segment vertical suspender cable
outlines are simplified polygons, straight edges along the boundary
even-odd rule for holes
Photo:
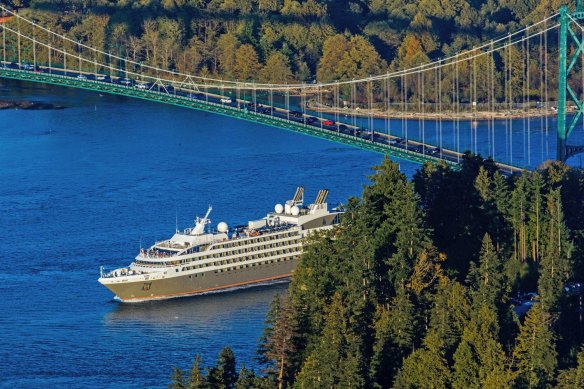
[[[540,136],[540,143],[541,161],[544,161],[544,125],[545,127],[544,120],[545,110],[542,115],[542,110],[545,104],[543,100],[545,99],[544,94],[544,83],[545,81],[544,76],[544,72],[540,72],[540,76],[539,99],[540,101],[537,108],[539,112],[538,113],[540,117],[540,130],[539,128]],[[539,34],[539,63],[540,65],[544,64],[543,43],[543,34]]]
[[[340,133],[339,114],[339,86],[338,82],[337,82],[334,87],[334,104],[335,120],[337,131],[337,133]]]
[[[403,85],[404,91],[404,110],[403,114],[404,114],[405,135],[405,139],[406,143],[405,144],[407,150],[408,144],[408,130],[409,124],[407,120],[408,102],[407,104],[408,94],[406,82],[407,82],[407,77],[404,73],[403,78],[404,87]]]
[[[506,98],[508,106],[509,118],[507,118],[506,123],[508,123],[506,137],[507,148],[508,158],[509,163],[512,163],[513,158],[512,155],[512,120],[511,116],[512,110],[512,83],[511,58],[511,37],[509,37],[509,43],[507,49],[506,74],[506,82],[505,87],[507,92],[506,94]]]
[[[438,97],[439,89],[439,83],[440,85],[438,71],[439,65],[434,67],[434,80],[435,78],[434,93],[435,91],[433,110],[435,119],[434,120],[435,134],[435,138],[434,143],[438,142],[439,138],[438,129],[438,122],[437,124],[438,116],[438,107],[439,95]]]
[[[290,121],[290,109],[291,111],[290,104],[290,98],[289,94],[290,92],[288,88],[287,88],[285,92],[285,103],[287,118],[288,121]]]
[[[392,88],[393,82],[392,84],[392,79],[388,78],[387,79],[387,86],[388,106],[388,134],[391,139],[391,128],[392,112],[391,114],[392,109],[391,104],[392,104],[391,100],[392,96],[391,95]]]
[[[385,131],[388,137],[388,140],[391,139],[390,134],[390,95],[389,82],[389,78],[385,78],[384,81],[384,97],[385,125]]]
[[[486,62],[487,92],[487,100],[486,109],[488,110],[487,127],[487,135],[488,151],[487,155],[491,155],[494,158],[491,153],[491,146],[492,142],[491,137],[491,120],[492,116],[491,103],[492,101],[491,90],[492,68],[491,70],[492,58],[492,53],[491,51],[492,47],[490,47],[488,57],[487,55]]]
[[[490,66],[491,70],[490,76],[491,76],[490,82],[491,82],[490,88],[491,90],[491,104],[490,108],[491,116],[490,115],[491,121],[491,132],[492,150],[491,154],[494,160],[495,158],[495,146],[496,142],[495,137],[495,120],[494,116],[495,112],[496,97],[495,88],[495,75],[496,67],[494,57],[493,42],[491,42]]]
[[[527,142],[527,166],[529,167],[531,164],[531,123],[530,110],[531,98],[530,100],[531,92],[530,67],[531,62],[530,55],[531,50],[530,45],[529,35],[526,43],[527,49],[527,67],[526,71],[527,85]],[[529,30],[527,30],[527,34],[529,34]]]
[[[418,103],[418,135],[417,140],[420,141],[422,137],[422,120],[421,115],[419,115],[420,112],[421,114],[422,109],[421,104],[422,106],[421,88],[422,82],[421,75],[422,71],[418,71],[417,74],[417,89],[416,98]]]
[[[455,65],[455,74],[456,96],[456,144],[457,158],[457,162],[460,163],[460,93],[459,70],[458,61]]]
[[[352,82],[351,87],[351,106],[352,124],[355,128],[357,126],[356,119],[356,112],[358,108],[356,102],[356,84]],[[357,133],[355,130],[355,135],[357,135]]]
[[[426,120],[424,116],[425,112],[425,101],[424,72],[422,71],[420,72],[421,78],[421,117],[422,121],[421,123],[422,129],[421,127],[422,137],[421,135],[422,141],[422,153],[424,156],[425,152],[425,122]]]
[[[317,99],[317,107],[319,115],[319,120],[321,131],[323,128],[323,119],[322,92],[321,85],[322,84],[318,83],[317,90],[318,90]]]
[[[503,87],[504,101],[503,105],[505,106],[505,109],[509,109],[508,89],[509,77],[509,60],[510,56],[507,52],[511,49],[508,46],[507,48],[503,48],[502,53],[504,68],[504,83]],[[505,126],[505,150],[507,157],[507,161],[509,161],[509,139],[508,135],[509,131],[509,126],[508,119],[506,116],[504,120]]]
[[[4,27],[2,26],[3,45],[3,61],[5,67],[6,65],[6,31]],[[2,15],[4,18],[5,14],[5,10],[6,9],[2,8]]]
[[[17,28],[18,32],[17,37],[17,42],[18,60],[18,64],[20,68],[22,67],[21,56],[21,42],[20,23],[20,19],[18,16],[17,21]]]
[[[457,65],[453,65],[453,69],[451,70],[452,78],[452,94],[451,103],[452,121],[451,126],[452,124],[452,149],[456,151],[456,144],[457,146],[456,139],[456,72],[455,70]]]
[[[443,146],[442,141],[443,143],[442,128],[442,115],[443,117],[442,108],[442,67],[443,66],[439,65],[438,70],[438,99],[439,121],[439,140],[440,158],[444,157],[443,156]]]
[[[370,78],[368,81],[368,90],[369,110],[369,125],[371,141],[373,141],[374,137],[373,131],[374,133],[373,114],[373,94],[372,81]]]
[[[547,20],[544,23],[544,29],[546,30],[544,34],[544,76],[545,80],[544,85],[544,93],[545,107],[544,105],[545,113],[545,137],[546,143],[545,147],[546,159],[549,154],[549,114],[548,116],[549,108],[548,81],[548,41]]]
[[[33,23],[32,32],[32,36],[33,54],[33,63],[34,69],[37,69],[36,52],[36,39],[34,25]]]
[[[471,124],[472,133],[474,133],[474,151],[475,155],[479,155],[478,150],[477,133],[478,129],[477,120],[476,116],[478,112],[477,86],[477,72],[476,57],[474,57],[472,65],[473,69],[472,81],[473,79],[472,88],[473,97],[471,102],[471,106],[474,112],[473,111],[474,120]],[[476,51],[473,53],[476,55]]]
[[[523,153],[523,164],[525,164],[527,160],[527,151],[526,147],[527,143],[527,125],[526,114],[527,112],[526,107],[528,102],[527,98],[528,92],[527,76],[528,50],[526,41],[523,41],[521,46],[522,52],[522,81],[523,106],[521,110],[520,110],[522,118],[523,132],[523,143],[522,147]]]

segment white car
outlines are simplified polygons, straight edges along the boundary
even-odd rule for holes
[[[96,80],[101,81],[105,81],[107,76],[105,75],[97,75],[96,78]]]
[[[83,80],[87,80],[87,76],[86,76],[83,74],[79,74],[77,77],[77,79]]]
[[[145,83],[139,83],[141,84],[137,84],[135,87],[139,89],[145,89],[143,90],[147,89],[147,84]]]
[[[228,104],[232,103],[232,99],[229,97],[223,97],[220,99],[221,103]]]

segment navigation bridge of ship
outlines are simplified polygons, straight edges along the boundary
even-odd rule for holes
[[[566,160],[584,150],[583,118],[584,106],[584,10],[580,0],[574,11],[565,6],[557,13],[526,27],[472,48],[408,68],[360,79],[324,82],[277,84],[233,81],[182,73],[137,62],[52,31],[6,7],[0,5],[0,77],[58,85],[126,96],[224,115],[317,137],[389,155],[396,158],[415,162],[442,161],[456,168],[467,151],[493,160],[506,174],[533,168],[548,159]]]

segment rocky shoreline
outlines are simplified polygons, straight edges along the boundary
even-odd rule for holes
[[[52,103],[33,101],[26,101],[4,100],[0,100],[0,110],[9,109],[37,110],[57,110],[64,109],[67,107],[58,105]]]

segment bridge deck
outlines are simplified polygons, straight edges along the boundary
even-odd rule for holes
[[[189,91],[172,88],[172,94],[167,89],[157,90],[136,87],[131,80],[129,84],[120,84],[117,78],[102,81],[87,78],[81,73],[56,69],[38,68],[22,69],[12,64],[3,63],[0,69],[0,77],[64,86],[137,98],[199,110],[280,128],[392,156],[396,158],[416,163],[444,161],[455,168],[462,157],[461,153],[416,141],[406,140],[380,132],[360,129],[345,123],[337,123],[336,127],[326,126],[323,122],[327,119],[313,118],[313,123],[307,123],[308,115],[304,114],[300,117],[292,117],[287,109],[272,107],[263,107],[268,113],[259,112],[245,107],[250,101],[238,99],[236,103],[226,104],[220,102],[221,95],[199,92],[194,95]],[[497,166],[506,174],[512,174],[524,170],[514,166],[496,162]]]

